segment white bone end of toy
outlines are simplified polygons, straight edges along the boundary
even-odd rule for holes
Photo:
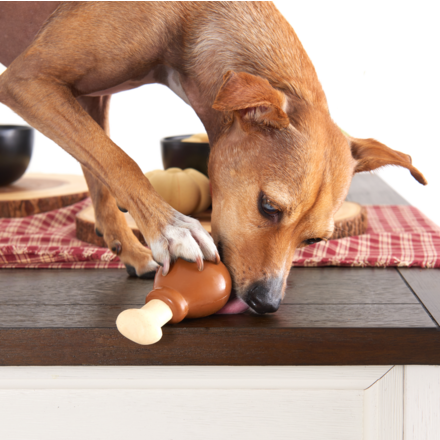
[[[120,333],[127,338],[136,343],[143,345],[150,345],[159,341],[162,336],[162,331],[161,327],[169,321],[172,317],[172,312],[169,306],[160,300],[154,299],[140,309],[129,309],[120,313],[116,321],[116,325]]]

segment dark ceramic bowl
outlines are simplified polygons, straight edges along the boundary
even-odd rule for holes
[[[208,172],[207,167],[210,150],[209,143],[200,143],[182,142],[182,140],[192,136],[190,135],[181,135],[179,136],[174,136],[161,139],[161,152],[164,169],[175,167],[183,169],[188,168],[193,168],[208,176]]]
[[[4,125],[0,125],[0,186],[6,186],[16,181],[25,173],[30,161],[33,147],[34,131],[31,127],[26,126]]]

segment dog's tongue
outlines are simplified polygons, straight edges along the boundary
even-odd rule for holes
[[[216,314],[237,314],[242,313],[248,309],[248,305],[241,300],[235,297],[236,298],[231,298],[222,309],[217,312]]]

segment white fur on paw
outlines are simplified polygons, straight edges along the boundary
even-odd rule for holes
[[[183,215],[175,211],[174,219],[171,224],[167,225],[158,239],[151,242],[150,246],[155,260],[162,264],[164,268],[164,272],[167,273],[170,261],[179,257],[189,261],[196,261],[198,265],[203,267],[203,259],[211,261],[217,261],[217,250],[213,240],[207,231],[203,228],[198,220]]]
[[[201,250],[197,243],[192,236],[190,230],[180,227],[170,225],[165,228],[164,235],[168,241],[170,254],[173,256],[180,257],[191,261],[195,261],[199,258],[203,259],[203,255]]]
[[[189,229],[192,236],[200,247],[205,259],[209,261],[216,261],[217,255],[217,250],[213,239],[209,233],[205,230],[198,220],[184,215],[182,214],[178,213],[177,221],[179,226]]]

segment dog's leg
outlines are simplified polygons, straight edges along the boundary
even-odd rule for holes
[[[141,245],[128,226],[123,213],[118,209],[116,201],[107,188],[88,170],[83,166],[83,171],[88,185],[94,208],[96,221],[95,225],[97,234],[102,234],[107,245],[121,260],[125,265],[129,274],[133,276],[137,275],[142,278],[150,278],[154,277],[158,265],[154,261],[150,250]],[[110,95],[99,97],[81,97],[77,99],[81,105],[87,112],[103,129],[105,133],[109,136],[109,111]]]
[[[220,261],[212,238],[197,220],[183,215],[167,204],[154,189],[137,164],[106,135],[104,131],[82,107],[77,100],[77,96],[88,96],[126,84],[136,85],[139,80],[148,76],[162,54],[167,51],[168,40],[161,38],[174,28],[173,19],[177,21],[183,5],[177,2],[164,4],[152,2],[65,2],[57,9],[25,52],[18,56],[0,77],[0,101],[7,105],[30,124],[55,142],[75,158],[105,186],[117,201],[119,206],[128,210],[133,217],[151,250],[155,261],[163,266],[163,273],[167,273],[173,260],[180,257],[197,263],[199,269],[203,270],[203,260]]]
[[[100,181],[116,199],[119,206],[129,211],[133,217],[151,250],[155,261],[163,266],[163,273],[167,274],[173,261],[178,257],[197,263],[199,270],[203,270],[203,259],[215,262],[221,261],[211,237],[198,220],[186,216],[178,212],[166,203],[154,189],[137,164],[105,134],[102,129],[81,106],[73,94],[71,88],[63,84],[62,80],[39,76],[24,62],[25,56],[21,55],[0,77],[0,101],[7,105],[30,124],[63,148],[74,157]]]
[[[127,154],[111,141],[102,129],[81,106],[68,87],[53,79],[33,77],[32,80],[23,80],[19,62],[14,70],[14,62],[0,77],[0,100],[11,108],[30,124],[57,143],[73,156],[103,184],[117,200],[119,206],[128,210],[133,217],[151,250],[155,261],[163,266],[163,273],[167,274],[174,259],[178,257],[197,263],[199,270],[203,270],[203,258],[217,263],[220,259],[212,238],[196,219],[188,217],[178,212],[166,203],[154,189],[139,167]]]

